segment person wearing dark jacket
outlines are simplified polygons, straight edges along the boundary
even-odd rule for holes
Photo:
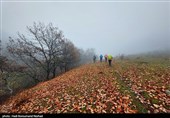
[[[103,57],[105,57],[105,62],[107,62],[107,58],[108,58],[107,54]]]
[[[96,61],[96,56],[94,54],[93,59],[94,64]]]

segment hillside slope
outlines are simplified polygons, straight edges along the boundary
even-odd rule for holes
[[[137,70],[137,66],[133,66],[125,62],[121,65],[119,62],[115,63],[113,67],[108,67],[108,64],[104,63],[87,64],[71,70],[49,81],[43,82],[32,88],[26,90],[12,97],[2,105],[0,107],[0,113],[75,113],[79,112],[86,113],[145,113],[155,113],[162,112],[166,113],[169,112],[170,97],[164,92],[169,86],[169,76],[170,78],[169,70],[167,69],[162,70],[163,74],[161,80],[157,79],[153,81],[151,80],[147,80],[147,85],[145,79],[141,78],[148,73],[152,74],[151,70],[147,71],[148,68],[143,65],[140,66],[140,69]],[[149,75],[153,77],[160,77],[154,74],[155,75]],[[159,80],[159,84],[156,85],[157,80]]]

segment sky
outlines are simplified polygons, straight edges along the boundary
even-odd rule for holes
[[[31,2],[31,0],[22,0],[26,2],[22,2],[11,0],[5,0],[9,2],[1,1],[1,30],[2,42],[7,42],[9,36],[16,37],[18,32],[28,35],[28,31],[26,30],[26,26],[32,26],[34,22],[42,22],[46,24],[51,23],[55,26],[62,30],[65,37],[72,41],[77,47],[85,50],[89,48],[94,48],[97,54],[111,54],[114,56],[121,54],[135,54],[144,52],[157,50],[170,49],[170,1],[158,2],[162,0],[157,0],[148,2],[140,0],[132,1],[127,0],[116,2],[99,2],[103,0],[99,0],[98,2],[84,2],[81,0],[78,2],[70,2],[70,0],[66,0],[69,2],[42,2],[46,0],[43,0],[35,2]]]

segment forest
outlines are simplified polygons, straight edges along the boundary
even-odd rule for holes
[[[91,61],[91,58],[95,53],[93,48],[85,50],[77,48],[69,39],[65,38],[61,30],[53,26],[50,22],[46,27],[45,24],[40,22],[36,23],[34,21],[33,26],[26,26],[30,36],[26,36],[23,34],[18,33],[16,38],[9,37],[9,42],[4,46],[1,45],[0,52],[1,52],[0,57],[0,83],[1,87],[0,92],[0,104],[7,98],[12,95],[24,89],[35,85],[40,82],[48,80],[53,78],[73,68],[89,62]]]

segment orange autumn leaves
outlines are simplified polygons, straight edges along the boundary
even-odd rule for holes
[[[53,79],[46,82],[43,82],[32,88],[26,90],[20,93],[13,97],[2,105],[0,107],[0,113],[137,113],[139,112],[134,106],[132,97],[130,95],[122,93],[119,89],[119,83],[113,73],[116,71],[120,72],[119,64],[115,64],[114,67],[108,67],[108,65],[104,63],[97,63],[91,64],[84,65],[80,67],[69,71]],[[149,98],[146,99],[144,95],[140,93],[142,90],[149,91],[148,86],[152,84],[148,84],[145,86],[140,79],[136,79],[140,73],[137,73],[133,68],[128,71],[121,72],[126,79],[122,80],[135,92],[140,99],[144,101],[143,104],[145,104]],[[162,105],[162,107],[154,102],[154,104],[150,101],[153,107],[157,107],[158,111],[163,111],[167,112],[167,108]],[[157,87],[154,89],[150,89],[153,91],[149,92],[152,96],[156,95],[153,90],[159,91],[157,90],[164,91],[166,88],[157,89]],[[163,91],[157,94],[163,96]],[[164,97],[168,100],[166,94]],[[153,111],[151,109],[150,112],[154,112],[154,108]],[[158,110],[162,108],[164,110]],[[165,99],[162,97],[163,101]],[[165,105],[167,103],[164,101]],[[149,81],[152,83],[152,80]]]

